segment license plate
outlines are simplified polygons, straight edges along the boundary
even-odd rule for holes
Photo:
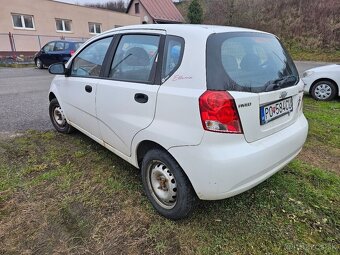
[[[284,115],[289,114],[293,111],[293,102],[292,97],[289,97],[271,104],[265,105],[260,107],[260,117],[261,125],[263,125],[267,123]]]

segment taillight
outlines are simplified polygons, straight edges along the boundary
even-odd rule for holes
[[[225,91],[207,91],[200,96],[199,101],[200,113],[203,126],[205,130],[216,132],[241,134],[243,133],[239,116],[233,97],[229,93]]]
[[[71,57],[75,52],[74,50],[71,50],[70,53]]]

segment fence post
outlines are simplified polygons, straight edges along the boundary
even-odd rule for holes
[[[11,49],[13,60],[17,59],[16,58],[16,53],[14,44],[14,40],[13,36],[9,31],[9,38]]]
[[[38,50],[42,49],[41,48],[41,44],[40,35],[36,36],[38,37],[39,49]]]

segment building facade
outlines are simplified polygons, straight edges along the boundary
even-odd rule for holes
[[[12,51],[14,46],[15,52],[31,52],[38,51],[47,41],[66,39],[83,41],[97,34],[115,27],[140,23],[140,18],[133,15],[95,8],[58,2],[50,0],[6,0],[0,9],[0,55]]]
[[[161,23],[184,23],[185,21],[183,17],[174,4],[171,0],[130,0],[127,9],[126,13],[132,15],[138,16],[140,19],[140,23],[148,24]]]

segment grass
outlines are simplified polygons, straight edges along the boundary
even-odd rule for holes
[[[143,193],[140,179],[139,171],[80,133],[67,136],[52,132],[29,131],[18,137],[12,138],[4,138],[0,140],[0,254],[50,254],[54,253],[77,254],[286,254],[338,254],[340,247],[340,234],[339,230],[340,218],[340,166],[340,137],[339,102],[317,102],[308,97],[304,101],[305,115],[309,119],[310,129],[307,143],[301,155],[281,171],[254,189],[232,198],[213,202],[203,201],[199,203],[196,210],[191,218],[176,222],[167,220],[155,213]],[[327,155],[326,159],[320,155]]]
[[[309,50],[298,48],[296,48],[292,47],[294,48],[289,48],[288,50],[294,60],[307,61],[314,61],[333,62],[340,62],[340,50],[325,50],[321,49]]]
[[[20,68],[31,67],[35,67],[35,64],[31,63],[8,63],[10,64],[4,63],[0,63],[0,67],[13,68]]]

